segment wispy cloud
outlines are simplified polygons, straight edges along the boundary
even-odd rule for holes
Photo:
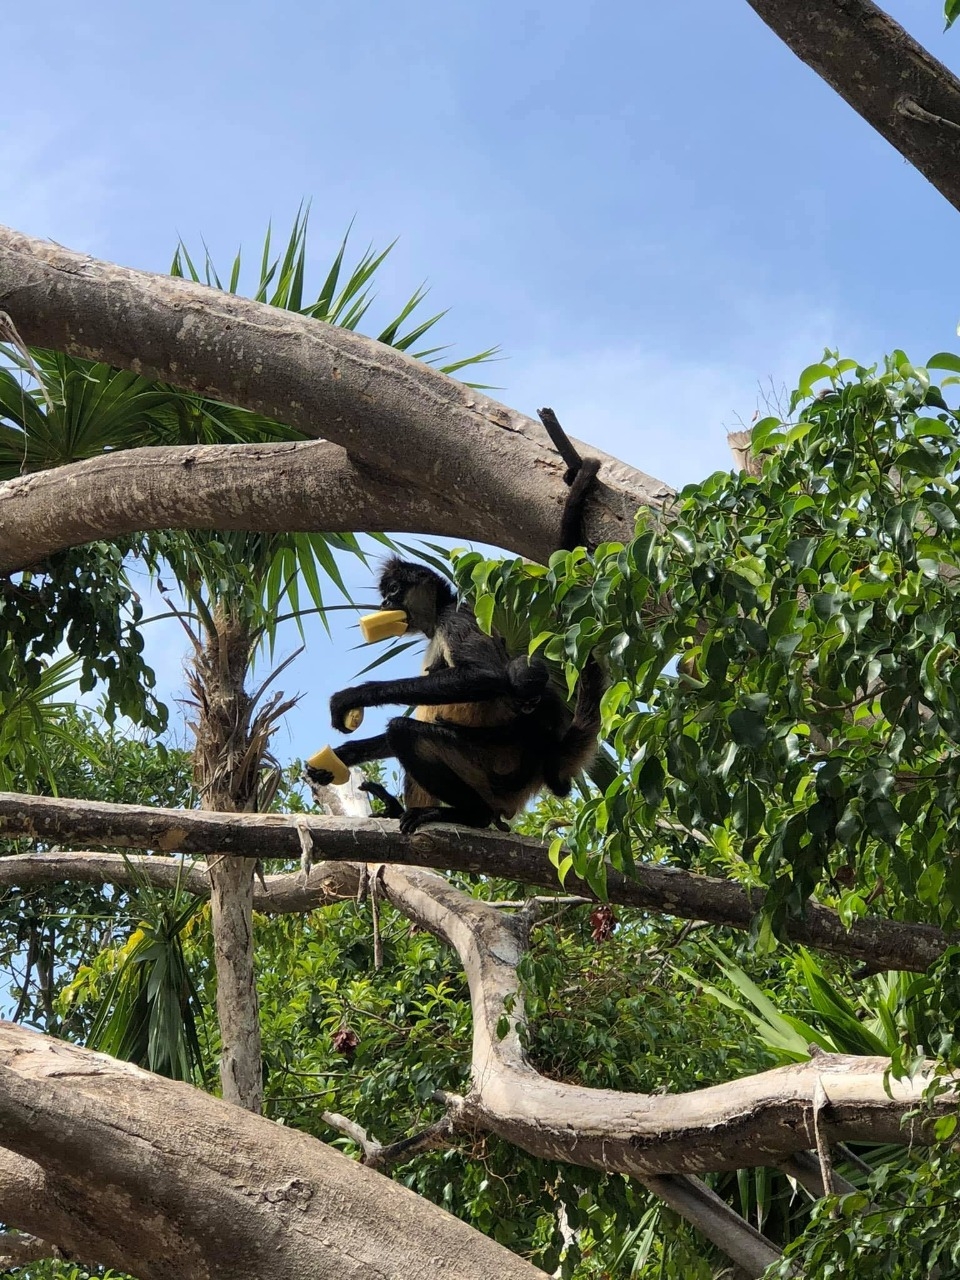
[[[531,415],[544,403],[553,407],[569,433],[608,452],[674,486],[694,482],[731,465],[726,433],[749,426],[756,411],[771,412],[766,404],[794,387],[801,369],[818,358],[839,327],[833,317],[812,311],[798,320],[795,312],[789,328],[763,324],[771,308],[769,303],[757,311],[739,335],[731,334],[729,359],[704,359],[697,351],[681,356],[636,340],[602,348],[536,353],[522,363],[510,361],[509,386],[497,397]]]

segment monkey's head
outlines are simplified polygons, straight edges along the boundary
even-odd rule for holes
[[[393,557],[385,564],[379,580],[379,587],[384,610],[401,610],[407,614],[408,630],[421,632],[429,637],[433,636],[442,612],[454,603],[455,595],[449,584],[440,575],[423,565]]]

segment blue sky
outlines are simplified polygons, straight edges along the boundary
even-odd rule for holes
[[[283,232],[303,198],[312,199],[311,254],[319,275],[353,216],[355,249],[401,237],[379,282],[385,313],[426,279],[434,308],[451,307],[442,333],[461,353],[500,343],[507,359],[492,370],[498,398],[528,413],[549,402],[571,432],[676,485],[730,465],[724,434],[752,417],[760,386],[787,386],[827,345],[869,362],[897,345],[918,363],[938,349],[960,349],[960,268],[946,252],[960,225],[956,211],[769,32],[743,0],[689,0],[683,4],[489,4],[271,3],[68,4],[53,0],[37,9],[14,6],[4,18],[3,128],[0,132],[0,222],[127,265],[165,271],[179,234],[193,247],[204,237],[218,262],[226,265],[240,243],[255,255],[269,218]],[[309,650],[280,681],[305,697],[277,742],[278,753],[310,753],[326,739],[326,698],[361,664],[311,628]],[[939,0],[890,0],[886,9],[952,69],[960,68],[960,31],[943,35]],[[181,645],[175,629],[156,628],[150,647],[166,691],[180,684]],[[350,578],[371,599],[361,571]]]

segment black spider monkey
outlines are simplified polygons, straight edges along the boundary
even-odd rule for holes
[[[369,682],[335,693],[330,702],[333,728],[346,733],[348,714],[356,709],[391,704],[416,705],[413,716],[392,718],[381,736],[341,743],[335,754],[346,767],[395,756],[404,771],[404,807],[378,783],[364,783],[363,788],[383,801],[387,816],[400,818],[400,830],[408,835],[429,822],[449,822],[481,828],[495,823],[501,830],[544,785],[560,797],[569,794],[574,777],[594,758],[600,726],[600,701],[605,685],[599,665],[591,655],[581,673],[573,714],[552,686],[546,664],[536,657],[511,658],[501,637],[483,634],[468,603],[458,603],[450,585],[430,568],[396,558],[386,563],[379,584],[384,610],[403,610],[408,630],[421,632],[429,639],[421,677]],[[580,458],[551,410],[543,409],[539,415],[568,468],[563,480],[569,486],[561,520],[559,549],[571,550],[582,543],[583,507],[601,464],[597,458]],[[321,786],[330,783],[333,774],[307,765],[307,779]]]

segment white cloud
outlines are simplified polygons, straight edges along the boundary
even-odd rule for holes
[[[728,338],[729,358],[705,361],[695,353],[678,357],[633,340],[599,349],[536,354],[511,362],[509,386],[496,397],[531,415],[544,403],[553,407],[569,433],[676,487],[732,466],[726,433],[748,426],[756,410],[769,412],[764,402],[795,386],[800,370],[818,358],[838,326],[831,317],[811,312],[797,324],[795,312],[789,332],[783,335],[785,307],[774,317],[771,304],[755,308],[748,324]]]

